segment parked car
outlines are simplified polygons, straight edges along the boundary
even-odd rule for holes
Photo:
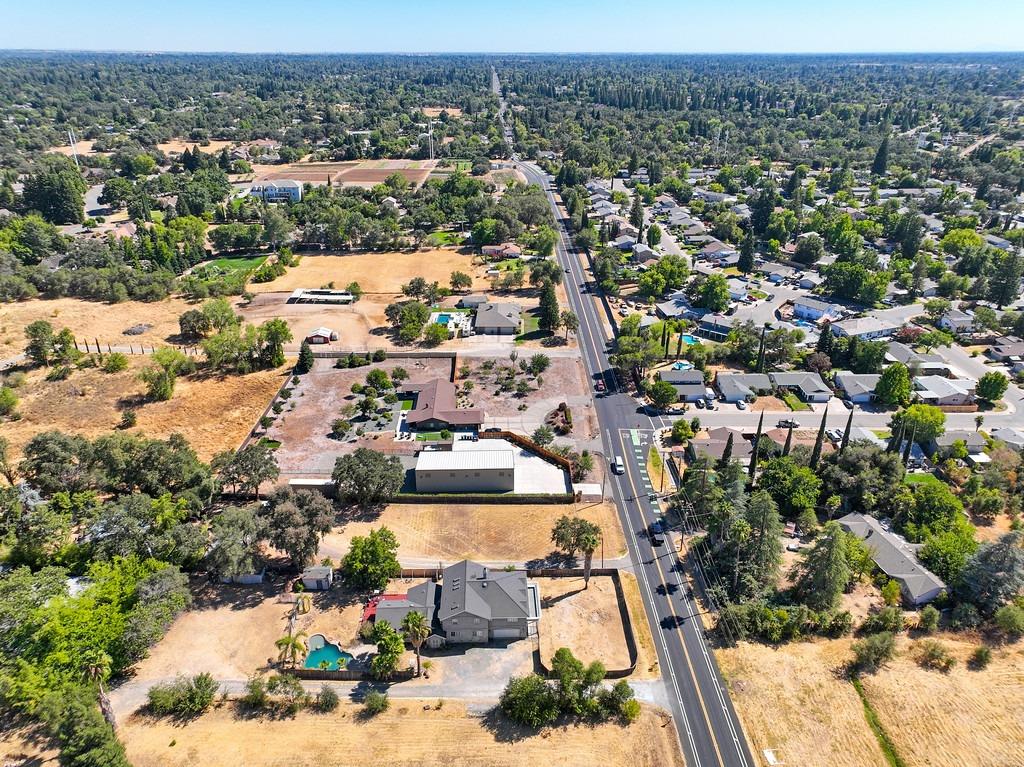
[[[747,403],[745,400],[741,400],[737,402],[737,408],[740,410],[746,410],[748,407]]]
[[[619,474],[624,474],[624,464],[623,460],[621,456],[616,456],[612,464],[612,469],[614,473]]]
[[[777,428],[799,428],[800,424],[797,420],[793,419],[782,419],[777,422]]]
[[[603,380],[598,380],[595,385],[595,389],[599,392],[603,392],[606,390],[606,386]]]
[[[652,535],[650,539],[652,546],[657,547],[662,546],[665,542],[663,537],[655,535]]]
[[[704,409],[705,407],[705,403],[703,399],[697,399],[694,404],[699,409]]]

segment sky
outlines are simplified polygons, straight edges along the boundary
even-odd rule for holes
[[[699,0],[515,0],[507,3],[482,0],[174,0],[165,3],[142,0],[0,0],[0,49],[285,52],[653,52],[682,53],[923,52],[1024,51],[1024,0]]]

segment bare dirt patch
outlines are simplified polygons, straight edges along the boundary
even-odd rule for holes
[[[862,704],[852,684],[836,672],[853,656],[849,651],[850,639],[825,642],[793,643],[776,649],[759,644],[741,643],[736,647],[716,650],[717,658],[754,753],[758,755],[765,749],[771,749],[784,764],[829,767],[886,767],[886,761],[876,740],[865,719]]]
[[[536,765],[630,764],[639,767],[683,767],[673,727],[663,711],[645,705],[638,721],[626,728],[617,724],[557,726],[538,732],[522,730],[493,715],[482,717],[468,713],[464,704],[451,700],[438,707],[435,700],[397,699],[389,710],[369,720],[359,715],[359,707],[346,701],[332,714],[301,713],[289,719],[239,718],[228,703],[186,724],[136,715],[124,723],[122,734],[131,762],[138,767],[315,767],[326,764],[343,767],[371,764],[391,764],[406,767],[532,767]]]
[[[191,151],[198,147],[200,151],[206,154],[211,154],[218,153],[224,148],[230,148],[234,142],[227,140],[210,140],[207,144],[179,139],[170,140],[172,141],[157,144],[157,148],[166,154],[181,154],[187,149]]]
[[[271,282],[251,285],[250,290],[255,293],[292,291],[298,288],[318,288],[332,281],[339,290],[353,281],[358,282],[365,294],[398,295],[402,286],[414,277],[422,277],[428,282],[437,281],[443,286],[448,286],[451,273],[457,270],[474,277],[473,290],[481,290],[489,287],[484,268],[475,264],[472,254],[450,249],[433,249],[420,251],[340,254],[328,255],[304,255],[297,266],[289,268],[286,274]]]
[[[35,320],[47,320],[58,330],[64,327],[71,327],[80,343],[86,340],[92,345],[95,338],[105,349],[106,343],[115,346],[133,344],[137,347],[141,344],[148,346],[166,344],[168,339],[179,332],[178,316],[194,306],[182,299],[172,298],[156,302],[125,301],[114,305],[71,298],[37,299],[14,303],[0,304],[0,360],[19,354],[23,351],[25,343],[24,328]],[[139,335],[125,335],[123,331],[135,325],[149,325],[149,329]]]
[[[59,752],[55,745],[51,743],[42,726],[30,725],[8,724],[0,727],[0,764],[16,767],[55,767],[59,762]]]
[[[461,108],[455,107],[422,107],[421,110],[425,116],[432,118],[436,118],[446,111],[450,117],[457,118],[461,118],[463,114]]]
[[[257,177],[261,180],[271,180],[290,179],[305,183],[320,185],[331,184],[337,186],[363,186],[368,187],[383,183],[388,176],[395,174],[401,175],[416,187],[422,184],[436,168],[436,161],[424,160],[378,160],[334,162],[305,162],[261,167],[257,168]]]
[[[354,517],[327,535],[321,545],[318,557],[340,558],[347,552],[351,538],[356,535],[365,535],[371,530],[385,525],[394,532],[400,544],[399,557],[405,562],[421,562],[425,564],[456,561],[467,558],[490,563],[515,563],[546,559],[554,554],[549,534],[555,521],[564,514],[580,516],[601,526],[604,536],[604,556],[610,559],[624,554],[625,545],[615,508],[610,503],[569,505],[477,505],[391,504],[380,513]],[[600,566],[600,549],[595,556],[595,566]]]
[[[282,584],[234,585],[196,583],[192,609],[178,617],[165,636],[134,669],[134,681],[150,682],[185,674],[209,672],[218,680],[243,680],[259,669],[267,669],[267,661],[276,657],[275,641],[287,633],[288,617],[293,605],[278,600]]]
[[[541,656],[547,663],[559,648],[567,647],[584,663],[599,661],[611,669],[623,669],[629,666],[629,656],[624,627],[622,623],[613,580],[607,576],[593,576],[585,589],[583,577],[563,578],[536,578],[540,590],[543,619],[539,628]]]
[[[300,378],[285,409],[268,431],[267,437],[281,442],[277,457],[283,476],[330,476],[337,457],[353,451],[359,444],[335,439],[330,436],[333,422],[342,416],[342,409],[357,402],[359,398],[350,391],[353,383],[364,383],[367,375],[375,367],[391,373],[397,366],[405,369],[411,382],[421,382],[436,378],[449,378],[451,363],[449,359],[418,359],[387,360],[370,366],[340,369],[334,368],[332,359],[318,359],[313,370]],[[389,424],[377,433],[372,446],[377,451],[411,454],[416,444],[412,442],[395,443],[393,427]],[[367,427],[367,423],[356,417],[352,419],[353,427]]]

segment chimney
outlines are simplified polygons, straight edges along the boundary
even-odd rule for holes
[[[483,567],[481,579],[483,580],[487,580],[488,578],[488,571],[487,567]]]

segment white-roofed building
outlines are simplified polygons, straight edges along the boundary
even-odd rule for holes
[[[416,490],[422,493],[511,492],[515,489],[515,452],[509,444],[489,444],[482,442],[475,444],[473,450],[425,450],[418,455],[415,468]]]

